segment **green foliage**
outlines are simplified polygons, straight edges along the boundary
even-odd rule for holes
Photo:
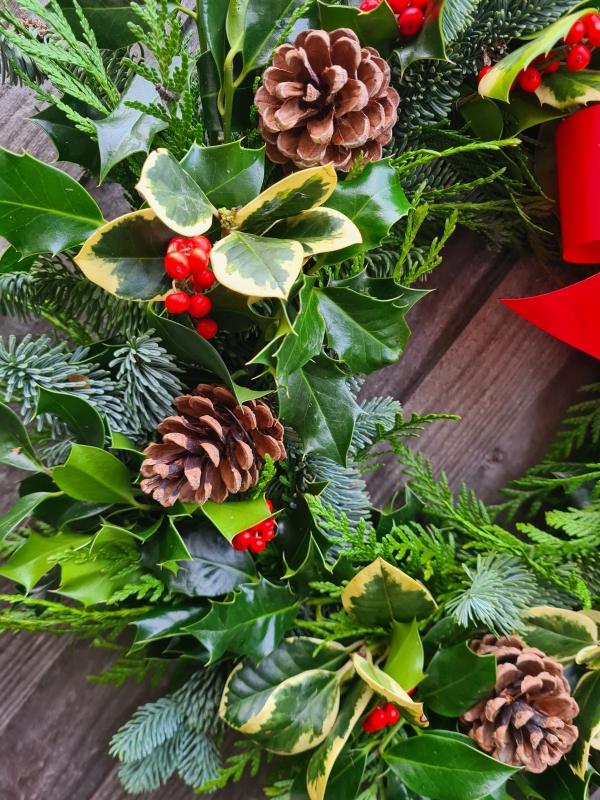
[[[199,791],[205,793],[224,788],[231,782],[236,783],[240,781],[247,767],[250,768],[249,774],[252,778],[257,774],[261,764],[261,758],[265,752],[262,747],[246,739],[235,742],[235,746],[239,748],[241,752],[235,754],[227,759],[228,766],[220,769],[217,776],[200,787]],[[267,752],[267,761],[272,757]]]
[[[164,602],[172,598],[164,583],[152,575],[146,574],[141,576],[138,582],[128,584],[114,593],[107,602],[107,606],[123,602],[128,599],[145,600],[151,603],[156,603],[160,598]],[[166,592],[167,596],[163,597]]]

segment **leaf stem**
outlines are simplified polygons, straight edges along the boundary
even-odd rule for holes
[[[178,3],[175,4],[175,9],[180,12],[185,14],[190,17],[196,21],[198,20],[197,13],[193,11]]]
[[[199,43],[200,52],[201,54],[208,50],[208,43],[207,38],[202,19],[200,7],[200,0],[197,0],[196,5],[196,12],[195,16],[197,27]]]
[[[225,60],[224,69],[224,86],[225,102],[222,112],[223,122],[224,144],[232,142],[232,126],[233,104],[236,88],[234,83],[233,72],[234,67],[233,60],[236,52],[232,49]]]

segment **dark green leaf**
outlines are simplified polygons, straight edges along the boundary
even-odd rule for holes
[[[151,612],[131,623],[137,628],[132,649],[138,649],[150,642],[179,635],[185,627],[199,620],[208,613],[209,607],[208,602],[204,602],[200,605],[187,606],[176,606],[166,605],[155,607]]]
[[[483,141],[496,141],[501,139],[504,126],[504,120],[502,112],[499,106],[493,101],[487,98],[482,98],[477,95],[475,98],[461,105],[459,109],[462,117],[470,126],[471,130],[475,133],[477,137]]]
[[[336,263],[379,246],[388,234],[392,225],[409,212],[410,204],[403,191],[390,159],[386,159],[376,162],[370,162],[356,179],[339,183],[331,196],[324,205],[342,212],[355,223],[362,235],[363,243],[322,257],[324,264]]]
[[[203,118],[203,123],[207,131],[212,132],[222,130],[222,123],[218,108],[218,98],[220,87],[220,77],[211,51],[206,51],[199,58],[197,64],[197,69]],[[223,4],[215,4],[220,7]]]
[[[36,510],[35,517],[59,530],[72,523],[88,520],[93,524],[99,516],[112,508],[112,504],[102,503],[91,503],[80,501],[63,495],[59,497],[51,497],[43,502]]]
[[[136,582],[140,573],[135,571],[113,579],[110,574],[112,562],[102,559],[97,559],[86,563],[67,562],[62,565],[62,583],[56,593],[81,602],[85,606],[95,605],[106,602],[112,595],[127,584]]]
[[[10,244],[2,253],[0,257],[0,274],[5,274],[11,272],[29,272],[36,260],[36,256],[30,256],[26,258],[22,258],[21,253],[12,246]]]
[[[507,136],[515,136],[527,129],[545,122],[559,119],[565,116],[567,112],[545,105],[541,105],[538,98],[517,88],[511,94],[510,105],[502,108]]]
[[[496,660],[494,655],[479,656],[472,651],[466,641],[449,648],[441,648],[433,658],[427,669],[427,675],[420,686],[420,694],[424,701],[434,712],[447,717],[458,717],[470,710],[492,690],[496,682]]]
[[[578,728],[579,734],[573,747],[567,756],[567,760],[580,779],[584,781],[590,753],[590,744],[600,732],[600,670],[596,669],[586,673],[579,682],[573,695],[580,709],[574,720],[574,725]]]
[[[589,783],[593,771],[587,771],[583,780],[573,773],[564,757],[557,765],[548,767],[543,773],[537,774],[525,771],[520,775],[532,789],[547,800],[587,800]]]
[[[17,414],[9,407],[0,402],[0,462],[17,468],[36,472],[41,469],[41,465],[35,453],[26,429]]]
[[[155,135],[169,126],[166,123],[150,115],[124,105],[128,102],[135,101],[148,105],[160,101],[155,86],[140,76],[136,76],[123,94],[117,106],[104,120],[92,121],[97,131],[101,160],[100,180],[104,179],[115,165],[135,153],[140,152],[148,153]]]
[[[89,544],[92,537],[77,534],[61,533],[51,537],[45,537],[31,531],[26,541],[10,558],[0,569],[1,575],[20,584],[29,592],[47,572],[53,568],[59,556],[69,551],[75,551]]]
[[[0,147],[0,233],[24,256],[48,252],[54,254],[84,242],[104,221],[100,210],[93,199],[79,183],[65,173],[52,166],[39,161],[25,152],[21,157]]]
[[[336,761],[328,781],[325,793],[324,800],[354,800],[358,795],[363,779],[367,756],[365,751],[355,751],[347,745]]]
[[[346,376],[333,361],[324,355],[320,355],[289,376],[287,396],[282,389],[279,393],[281,413],[287,424],[292,426],[302,439],[305,452],[319,453],[342,465],[346,463],[355,423],[360,410],[346,382]]]
[[[275,355],[277,359],[277,381],[280,386],[287,388],[290,374],[300,369],[314,357],[321,353],[325,329],[325,323],[318,309],[318,294],[313,290],[317,278],[306,276],[299,296],[300,300],[300,312],[296,318],[293,326],[294,334],[285,337],[281,346]]]
[[[333,567],[329,566],[325,561],[322,553],[313,535],[311,533],[307,554],[302,564],[295,570],[288,568],[281,580],[288,580],[295,591],[301,599],[308,597],[311,592],[310,583],[316,581],[325,581],[330,580],[333,572]]]
[[[97,143],[91,139],[89,135],[77,129],[74,122],[68,118],[63,110],[54,105],[49,106],[29,119],[46,133],[56,147],[57,153],[57,160],[78,164],[89,170],[95,175],[99,175],[100,165],[100,155]],[[67,104],[85,118],[98,121],[106,116],[94,108],[76,99],[63,96],[61,101]]]
[[[248,203],[258,195],[261,189],[264,177],[265,147],[255,150],[242,148],[240,140],[232,143],[211,147],[201,147],[194,143],[181,162],[183,168],[203,190],[210,201],[217,208],[231,208]]]
[[[145,543],[142,549],[141,561],[144,566],[156,572],[168,587],[171,579],[170,573],[176,576],[181,568],[180,562],[190,562],[192,557],[172,519],[170,517],[163,520],[157,534],[151,537],[149,542]]]
[[[417,36],[396,48],[395,53],[400,63],[403,72],[409,64],[420,59],[428,59],[447,60],[442,29],[442,12],[446,0],[433,0],[427,7],[424,24]]]
[[[250,302],[251,298],[229,290],[219,284],[210,292],[210,298],[212,302],[212,308],[210,316],[219,324],[219,329],[235,333],[247,330],[255,326],[264,331],[268,330],[276,319],[262,316],[255,310]]]
[[[53,496],[53,493],[43,492],[34,492],[19,499],[5,515],[0,518],[0,542],[25,519],[30,516],[41,503],[48,498]]]
[[[243,49],[244,69],[248,71],[264,67],[268,64],[276,46],[281,43],[281,38],[289,23],[294,13],[304,5],[305,0],[256,0],[248,0],[245,21],[245,28],[243,42]],[[308,18],[312,25],[316,20],[313,9],[309,9],[309,14]],[[296,26],[294,33],[298,34],[303,26]]]
[[[68,495],[77,500],[100,503],[124,503],[128,505],[137,505],[133,495],[129,471],[125,465],[114,456],[100,449],[78,444],[74,444],[66,464],[53,469],[53,478],[57,485]]]
[[[216,88],[218,94],[223,75],[223,69],[226,53],[226,37],[225,28],[229,2],[214,2],[214,0],[198,0],[197,6],[206,40],[219,76],[219,83]]]
[[[131,3],[126,0],[80,0],[79,4],[95,35],[99,48],[113,50],[126,47],[137,41],[136,37],[128,27],[128,21],[140,25],[140,18],[131,7]],[[58,4],[62,9],[68,22],[80,41],[84,41],[80,22],[74,7],[73,0],[58,0]]]
[[[39,415],[45,413],[51,414],[65,421],[70,430],[79,444],[89,445],[93,447],[103,448],[105,439],[104,425],[100,416],[93,406],[84,399],[75,395],[47,390],[42,387],[39,391],[39,399],[36,414]]]
[[[264,657],[274,649],[295,618],[298,608],[297,597],[286,587],[275,586],[262,577],[259,582],[240,586],[231,601],[222,603],[213,603],[211,610],[203,620],[189,627],[187,631],[205,645],[211,656],[211,661],[216,661],[227,652],[237,655],[251,655],[259,659]]]
[[[506,782],[509,777],[520,769],[508,766],[473,747],[470,738],[457,734],[446,736],[437,731],[409,738],[386,751],[385,758],[393,773],[412,791],[439,800],[475,800],[493,792]]]
[[[387,2],[382,2],[372,11],[365,13],[361,12],[358,7],[349,7],[328,4],[319,0],[319,8],[323,30],[333,31],[339,28],[349,28],[357,34],[363,46],[373,46],[385,59],[389,55],[393,46],[399,35],[398,24],[395,16]]]

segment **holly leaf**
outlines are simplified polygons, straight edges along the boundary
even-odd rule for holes
[[[346,382],[346,375],[336,366],[335,362],[324,355],[319,355],[289,376],[288,383],[288,394],[283,390],[279,390],[280,412],[286,423],[294,428],[302,440],[305,453],[315,452],[345,466],[355,424],[360,410]]]
[[[45,253],[55,254],[81,243],[105,222],[96,203],[81,185],[67,174],[24,153],[18,156],[0,147],[0,236],[4,236],[23,256]]]
[[[534,92],[540,103],[561,111],[600,100],[600,71],[584,70],[576,72],[569,71],[565,66],[561,66],[555,73],[543,75],[542,85]],[[540,108],[539,114],[545,116],[540,121],[561,117],[566,115]]]
[[[214,2],[214,0],[198,0],[197,9],[212,57],[215,68],[219,77],[219,84],[216,88],[218,94],[223,77],[223,67],[226,55],[226,20],[229,6],[228,2]]]
[[[256,197],[260,191],[264,179],[265,147],[258,149],[244,149],[239,141],[226,144],[210,147],[201,147],[194,143],[180,163],[183,168],[203,191],[210,202],[217,208],[231,208],[248,203]]]
[[[423,679],[424,652],[416,621],[414,618],[411,623],[400,623],[392,620],[392,634],[389,653],[384,666],[383,671],[392,678],[407,692],[417,686]]]
[[[502,111],[496,102],[488,98],[483,98],[476,94],[460,105],[458,110],[463,118],[468,124],[477,137],[483,141],[496,141],[501,139],[505,122]]]
[[[201,508],[202,513],[206,516],[225,539],[229,542],[239,533],[255,526],[272,516],[263,496],[251,500],[233,501],[218,504],[208,500]]]
[[[544,105],[533,95],[516,88],[511,94],[511,100],[508,108],[503,108],[506,135],[512,137],[529,128],[543,123],[564,117],[566,112]]]
[[[382,559],[378,558],[355,576],[345,588],[342,597],[342,603],[347,613],[360,624],[372,627],[387,627],[394,619],[398,622],[410,622],[414,619],[420,620],[432,614],[437,608],[435,601],[424,585]]]
[[[222,121],[219,113],[218,100],[221,84],[221,80],[212,53],[208,50],[199,56],[196,67],[198,78],[201,105],[205,130],[211,132],[220,131],[222,127]],[[220,4],[216,6],[226,8],[226,4]]]
[[[238,228],[248,233],[261,235],[278,220],[296,216],[304,212],[325,204],[332,194],[337,184],[337,174],[331,164],[299,171],[283,179],[270,187],[238,212],[236,218]]]
[[[468,737],[461,734],[441,731],[433,731],[403,740],[385,752],[384,758],[397,778],[415,793],[444,800],[475,800],[494,793],[514,774],[519,771],[520,767],[511,767],[481,752]]]
[[[472,651],[466,641],[452,647],[439,649],[428,666],[427,675],[420,686],[420,695],[428,706],[435,712],[446,717],[458,717],[470,710],[494,688],[496,681],[496,660],[494,654],[479,656]]]
[[[492,70],[486,74],[478,84],[478,91],[480,95],[510,102],[510,90],[519,73],[526,68],[540,55],[547,55],[555,46],[558,41],[566,35],[575,22],[589,13],[589,9],[585,9],[561,18],[556,22],[539,32],[534,40],[528,42],[521,47],[508,54],[495,64]],[[552,76],[545,75],[544,80]]]
[[[104,559],[95,559],[95,560],[79,564],[70,562],[63,563],[61,568],[62,576],[62,581],[59,589],[53,590],[58,594],[79,601],[85,606],[95,605],[107,602],[113,594],[126,585],[135,582],[140,575],[139,571],[130,572],[120,577],[112,577],[110,573],[112,562]]]
[[[566,757],[574,772],[584,781],[587,770],[591,744],[600,732],[600,670],[593,670],[583,675],[574,691],[573,696],[579,707],[579,712],[573,722],[579,732],[578,738]]]
[[[59,556],[69,551],[77,551],[90,543],[93,537],[80,534],[62,533],[49,537],[42,536],[32,531],[25,542],[9,559],[0,569],[0,575],[21,584],[28,593],[41,579],[48,572],[52,569],[57,562]]]
[[[319,7],[322,28],[327,31],[334,31],[340,28],[351,29],[356,33],[364,47],[370,46],[376,49],[384,59],[390,55],[394,43],[399,38],[399,31],[396,17],[389,5],[383,0],[374,10],[367,12],[363,12],[357,7],[332,5],[319,0]]]
[[[243,55],[244,69],[246,73],[267,66],[274,50],[282,41],[282,36],[287,33],[286,41],[293,40],[300,30],[313,27],[318,28],[316,10],[309,6],[307,9],[305,0],[271,0],[267,3],[262,0],[246,0],[243,41]],[[289,30],[293,17],[296,17],[294,27]]]
[[[257,583],[241,585],[231,601],[223,602],[214,602],[208,615],[202,620],[186,629],[187,633],[193,635],[206,647],[210,657],[210,663],[218,660],[226,653],[237,655],[251,655],[260,660],[274,649],[295,618],[299,607],[296,596],[286,587],[275,586],[262,577]]]
[[[338,184],[329,198],[324,204],[341,212],[357,226],[362,236],[362,243],[322,257],[318,262],[325,264],[337,263],[360,253],[368,251],[381,245],[393,225],[408,213],[411,206],[404,193],[390,159],[384,159],[377,162],[370,162],[358,177],[350,181],[344,181]]]
[[[189,551],[171,517],[162,520],[158,533],[151,538],[149,542],[144,544],[141,555],[141,562],[149,569],[155,572],[167,586],[171,586],[169,572],[176,576],[181,568],[180,562],[187,562],[192,560],[192,556]]]
[[[220,240],[211,250],[211,262],[216,279],[230,290],[252,297],[275,297],[286,299],[303,266],[304,250],[300,242],[256,236],[238,231],[233,231],[225,238]]]
[[[52,476],[57,486],[69,496],[77,500],[99,503],[116,503],[137,506],[132,490],[129,469],[113,455],[98,448],[74,443],[66,463],[53,469]]]
[[[323,208],[318,208],[279,221],[269,231],[269,237],[295,240],[301,242],[306,257],[310,257],[320,253],[333,252],[362,242],[362,235],[354,223],[343,214],[333,209]]]
[[[10,245],[0,254],[0,274],[5,274],[11,272],[30,272],[36,260],[36,256],[30,256],[24,259],[19,251]]]
[[[336,643],[324,643],[320,640],[299,637],[284,640],[277,648],[258,663],[254,658],[249,658],[240,663],[230,675],[224,690],[219,714],[230,726],[269,748],[273,752],[289,755],[303,752],[321,743],[331,729],[338,713],[340,697],[340,682],[349,665],[347,651]]]
[[[333,571],[333,567],[328,565],[325,561],[322,553],[312,533],[311,532],[308,548],[305,559],[297,569],[292,569],[286,564],[287,570],[280,580],[288,580],[301,599],[308,597],[311,591],[310,583],[316,581],[323,581],[331,579]]]
[[[429,724],[423,712],[423,704],[415,701],[408,695],[396,681],[380,669],[356,653],[352,657],[357,674],[374,692],[400,707],[400,712],[411,724],[423,727]]]
[[[140,152],[148,153],[155,135],[168,127],[167,123],[153,116],[127,106],[127,102],[135,101],[148,105],[161,101],[153,84],[137,74],[131,83],[121,96],[119,103],[107,117],[99,121],[91,120],[97,132],[101,159],[100,180],[103,181],[114,166],[135,153]]]
[[[360,680],[352,688],[344,698],[339,714],[329,734],[311,757],[307,768],[306,783],[310,800],[323,800],[331,797],[336,775],[332,774],[341,761],[340,756],[358,720],[364,712],[373,694],[372,689]],[[349,787],[359,788],[364,770],[364,763],[359,757],[356,762],[351,756],[343,765],[344,778],[342,782],[342,770],[338,770],[338,779],[343,786],[344,793],[339,797],[352,798],[354,794]],[[354,772],[357,772],[358,781],[350,779]]]
[[[37,507],[42,503],[49,498],[56,497],[58,493],[54,492],[33,492],[19,499],[10,509],[5,515],[0,518],[0,542],[25,519],[33,514]]]
[[[184,628],[203,618],[209,612],[209,604],[205,601],[199,605],[181,606],[164,605],[156,607],[147,614],[131,623],[136,629],[135,637],[131,650],[135,651],[142,648],[152,642],[184,634]]]
[[[69,162],[81,165],[95,175],[99,175],[100,165],[100,156],[97,143],[91,139],[89,135],[77,129],[75,123],[67,117],[66,113],[55,105],[50,106],[28,119],[46,133],[54,145],[57,151],[57,160]],[[99,120],[104,118],[105,114],[79,100],[64,95],[61,100],[84,117],[91,120]]]
[[[402,74],[412,62],[422,59],[448,60],[446,53],[443,29],[443,11],[447,0],[430,0],[424,13],[425,17],[423,25],[418,34],[395,49],[395,55],[399,61]]]
[[[72,394],[51,391],[40,387],[36,416],[46,413],[51,414],[66,422],[68,428],[74,435],[77,443],[103,449],[105,440],[105,431],[102,419],[94,407],[83,398]]]
[[[164,297],[171,287],[172,281],[166,273],[164,267],[164,260],[173,232],[165,226],[152,209],[144,209],[120,217],[106,224],[94,233],[85,243],[74,261],[88,279],[118,298],[139,301],[148,301]]]
[[[532,647],[537,647],[550,657],[558,660],[565,664],[572,663],[581,649],[598,641],[598,629],[595,623],[588,617],[580,612],[544,606],[529,609],[524,616],[525,626],[523,630],[523,635],[528,645]]]
[[[544,772],[539,774],[523,771],[519,777],[523,778],[529,786],[543,798],[550,798],[554,800],[588,800],[589,796],[588,791],[590,780],[593,774],[592,770],[586,771],[582,779],[571,770],[566,758],[562,758],[558,764],[547,768]]]
[[[78,3],[95,35],[99,49],[115,50],[129,46],[137,41],[137,37],[130,29],[128,23],[132,22],[139,26],[141,22],[140,17],[136,14],[127,0],[82,0]],[[58,0],[58,4],[61,8],[69,24],[79,41],[84,41],[80,20],[75,10],[73,0]]]
[[[37,472],[42,466],[36,455],[26,429],[19,417],[12,409],[0,402],[0,462],[21,469]]]
[[[136,189],[145,199],[150,207],[167,227],[183,236],[190,237],[203,234],[212,226],[214,208],[200,187],[167,149],[159,148],[151,153],[145,161]]]
[[[319,311],[318,295],[314,290],[316,277],[305,276],[303,285],[299,294],[300,306],[300,311],[294,322],[293,329],[293,334],[285,337],[280,347],[275,354],[277,361],[276,375],[278,385],[287,389],[290,374],[300,369],[312,359],[321,353],[323,341],[326,329],[324,320]]]

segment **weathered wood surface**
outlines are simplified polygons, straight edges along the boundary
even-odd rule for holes
[[[526,295],[557,288],[553,280],[534,260],[487,252],[473,235],[464,232],[456,236],[446,250],[444,262],[425,285],[434,290],[411,311],[408,319],[414,334],[400,363],[370,378],[363,395],[390,394],[401,400],[407,411],[459,413],[462,422],[439,422],[424,433],[419,444],[437,469],[446,469],[454,488],[464,479],[487,502],[497,499],[496,489],[537,461],[580,384],[597,379],[598,363],[554,340],[519,319],[499,303],[497,298]],[[85,676],[103,671],[115,656],[108,650],[91,650],[84,641],[71,645],[63,638],[3,633],[0,638],[0,800],[124,800],[127,796],[118,783],[116,764],[106,751],[111,734],[130,717],[137,706],[158,696],[160,690],[130,683],[119,689],[87,682]],[[24,147],[49,161],[47,143],[41,131],[22,120],[34,108],[28,92],[0,87],[0,144],[18,152]],[[374,500],[382,502],[398,487],[402,476],[398,465],[392,465],[371,478]],[[263,796],[260,782],[245,780],[211,796],[218,800],[257,800]],[[173,779],[166,787],[145,796],[150,800],[184,800],[194,796],[189,788]],[[22,326],[11,320],[0,320],[0,335],[44,332],[44,325]],[[13,501],[17,476],[0,470],[3,491],[0,506],[5,508]],[[109,187],[101,196],[107,218],[118,214],[118,199]]]

